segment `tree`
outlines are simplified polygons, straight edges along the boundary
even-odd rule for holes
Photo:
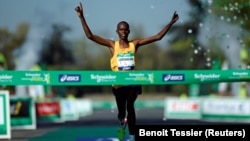
[[[41,63],[45,63],[46,64],[50,67],[54,69],[62,69],[66,65],[67,67],[73,64],[74,62],[74,58],[72,52],[72,47],[71,43],[63,38],[63,36],[66,31],[70,31],[70,28],[64,25],[55,24],[54,26],[53,24],[53,30],[51,36],[48,40],[44,42],[44,47],[42,51]]]
[[[206,56],[203,55],[206,54],[206,46],[202,44],[199,40],[200,31],[199,24],[203,22],[205,17],[206,17],[206,11],[207,5],[202,2],[203,1],[197,0],[189,0],[190,7],[192,8],[189,15],[190,15],[190,20],[182,24],[180,24],[174,27],[170,32],[174,32],[172,40],[170,43],[171,47],[170,52],[172,58],[175,58],[175,64],[174,68],[177,69],[204,69],[208,68],[206,65]],[[176,61],[177,58],[177,63]]]
[[[0,53],[3,54],[6,59],[7,62],[5,62],[7,66],[7,69],[11,70],[15,68],[15,62],[14,57],[13,55],[15,50],[18,48],[25,42],[27,34],[29,29],[29,25],[26,23],[21,23],[17,28],[16,32],[13,33],[9,31],[10,30],[4,28],[0,28]]]
[[[239,26],[241,29],[241,36],[237,38],[241,43],[242,48],[244,48],[247,52],[249,55],[250,51],[250,41],[249,37],[250,33],[250,23],[249,16],[248,16],[250,13],[250,2],[247,0],[229,0],[231,1],[223,0],[214,0],[214,1],[211,6],[214,14],[216,16],[219,18],[223,18],[228,20],[228,23]],[[245,58],[247,63],[250,64],[250,58],[248,57],[249,58]],[[223,15],[223,17],[220,16]]]

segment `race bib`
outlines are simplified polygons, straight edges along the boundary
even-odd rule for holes
[[[124,53],[122,54],[118,54],[117,59],[118,65],[118,69],[121,70],[133,70],[135,65],[134,53]]]

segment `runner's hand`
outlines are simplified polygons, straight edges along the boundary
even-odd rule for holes
[[[175,12],[177,11],[175,11],[171,20],[171,23],[175,23],[179,18],[178,14]]]
[[[80,1],[80,6],[77,6],[75,9],[75,11],[78,13],[76,14],[80,17],[83,16],[83,7],[81,2]]]

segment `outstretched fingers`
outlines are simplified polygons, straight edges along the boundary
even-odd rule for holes
[[[172,22],[175,23],[179,18],[179,17],[176,11],[175,11],[172,18]]]
[[[82,10],[82,3],[80,1],[80,7]]]
[[[76,10],[74,11],[81,12],[83,8],[82,7],[82,3],[80,1],[80,6],[78,6],[74,9]]]
[[[174,13],[175,18],[176,17],[178,16],[178,15],[176,11]]]

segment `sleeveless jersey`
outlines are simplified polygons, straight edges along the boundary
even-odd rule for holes
[[[125,48],[120,48],[119,43],[119,41],[115,41],[114,52],[112,57],[110,61],[111,66],[111,70],[114,71],[123,71],[134,70],[135,68],[135,47],[133,43],[134,42],[129,42],[129,47]]]
[[[120,48],[119,41],[115,41],[114,51],[113,55],[110,60],[111,70],[114,71],[127,71],[134,70],[135,68],[135,54],[136,50],[134,45],[133,42],[129,42],[129,47],[124,48]],[[113,85],[114,88],[118,88],[122,86]]]

